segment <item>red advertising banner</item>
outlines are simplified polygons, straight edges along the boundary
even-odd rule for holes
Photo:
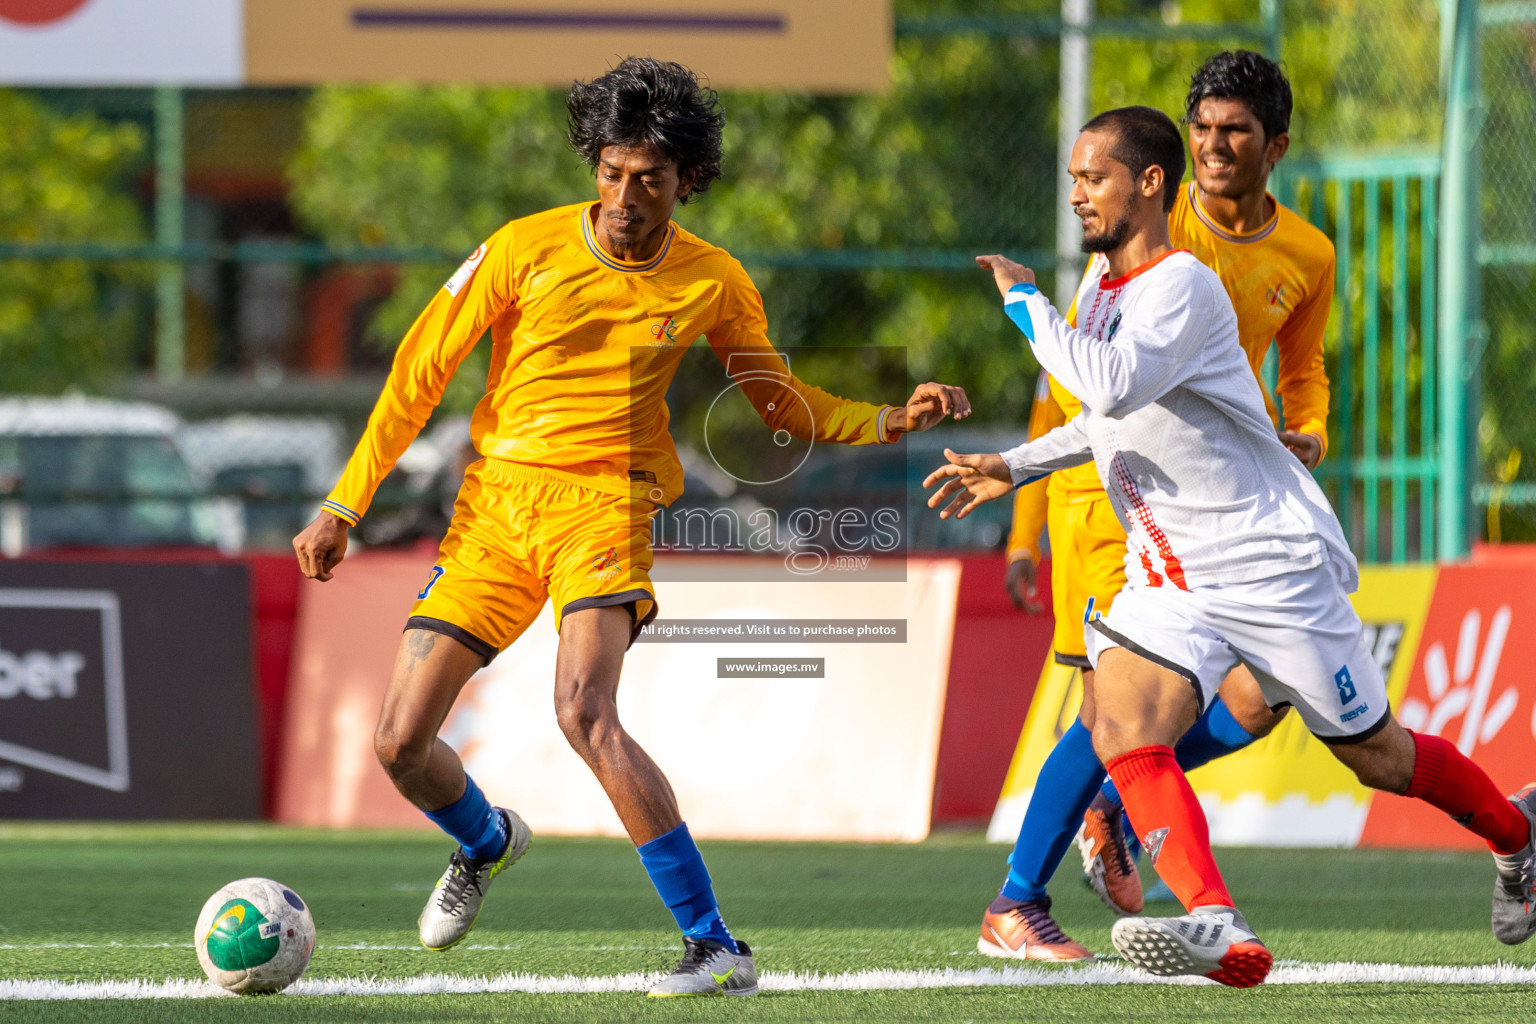
[[[1536,680],[1529,668],[1536,660],[1536,589],[1531,586],[1529,566],[1471,566],[1444,567],[1440,572],[1407,689],[1395,710],[1406,728],[1446,738],[1485,769],[1504,792],[1513,792],[1536,777]],[[1484,843],[1424,802],[1378,793],[1372,802],[1360,840],[1361,846],[1422,847],[1484,849]]]

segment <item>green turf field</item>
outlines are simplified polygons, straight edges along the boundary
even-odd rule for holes
[[[541,994],[486,991],[376,995],[292,995],[250,998],[0,1002],[0,1021],[740,1021],[1017,1020],[1170,1021],[1188,1017],[1258,1021],[1515,1021],[1536,1010],[1532,984],[1444,984],[1425,977],[1405,982],[1270,984],[1245,992],[1207,984],[1128,983],[1121,967],[1028,967],[1004,976],[1005,965],[974,952],[979,913],[1000,881],[1006,849],[967,835],[942,835],[916,846],[706,843],[704,847],[730,926],[756,948],[765,991],[755,999],[659,1001],[631,992]],[[0,989],[15,991],[15,981],[201,980],[190,932],[204,898],[230,879],[259,873],[292,885],[313,907],[319,942],[305,982],[354,978],[400,989],[403,980],[434,974],[457,976],[461,988],[504,974],[606,978],[670,969],[681,952],[670,918],[649,887],[632,848],[618,841],[537,837],[528,856],[497,882],[474,934],[459,949],[435,954],[415,946],[415,916],[446,860],[447,842],[428,834],[312,832],[250,825],[112,826],[0,824]],[[1486,855],[1333,851],[1219,850],[1233,892],[1280,962],[1275,978],[1304,964],[1476,965],[1536,963],[1536,946],[1501,947],[1487,931],[1491,865]],[[1056,881],[1057,917],[1072,936],[1107,954],[1110,919],[1069,864]],[[812,992],[790,972],[835,977],[879,970],[921,971],[906,983],[933,984],[940,971],[985,971],[989,985]],[[1039,984],[1113,977],[1121,984]]]

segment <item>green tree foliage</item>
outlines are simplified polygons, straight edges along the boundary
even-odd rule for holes
[[[1023,419],[1036,370],[1021,339],[998,311],[991,283],[978,270],[805,269],[762,257],[846,249],[903,249],[965,253],[1048,249],[1052,235],[1055,48],[978,38],[902,40],[893,65],[894,88],[883,96],[821,97],[791,94],[726,94],[726,179],[676,214],[682,225],[742,256],[764,293],[775,341],[787,346],[904,345],[912,378],[954,380],[972,389],[989,419]],[[557,90],[380,87],[321,88],[310,100],[305,143],[292,169],[296,206],[307,224],[331,244],[452,246],[467,251],[510,218],[595,196],[590,172],[565,145],[563,97]],[[374,322],[374,340],[390,348],[452,267],[411,268]],[[461,407],[478,391],[480,376],[471,369],[447,400]],[[827,380],[828,386],[860,394],[855,381]]]
[[[143,132],[132,124],[110,124],[89,114],[60,115],[24,93],[0,89],[0,239],[17,242],[128,241],[144,238],[142,216],[127,190],[125,177],[144,145]],[[135,276],[131,270],[73,260],[40,262],[6,261],[0,267],[0,389],[10,392],[56,392],[70,385],[91,384],[129,369],[135,322],[121,286]]]
[[[327,242],[335,246],[437,247],[468,253],[509,219],[582,198],[593,190],[584,167],[565,145],[563,96],[555,91],[381,85],[319,88],[310,99],[306,113],[304,141],[291,169],[294,205],[301,218]],[[376,314],[369,330],[372,341],[390,351],[452,269],[452,264],[401,266],[398,286]],[[456,376],[443,403],[448,410],[468,411],[482,392],[489,346],[481,345]]]
[[[969,387],[984,419],[1017,423],[1025,418],[1036,369],[1026,347],[999,314],[987,279],[960,266],[861,268],[859,250],[897,253],[1049,252],[1054,241],[1057,46],[1054,40],[961,35],[899,37],[891,65],[892,89],[882,96],[828,97],[727,93],[726,178],[698,202],[678,209],[681,224],[742,257],[764,294],[774,340],[788,347],[901,346],[912,378],[953,380]],[[309,226],[332,243],[447,246],[467,251],[507,219],[593,195],[590,174],[563,143],[564,110],[559,90],[390,87],[322,88],[311,98],[305,146],[293,169],[296,203]],[[1438,25],[1432,0],[1405,0],[1414,16],[1359,0],[1289,0],[1281,5],[1285,59],[1296,91],[1295,153],[1437,144]],[[1262,44],[1236,31],[1228,41],[1205,42],[1098,36],[1094,43],[1092,109],[1143,102],[1180,116],[1189,75],[1204,57],[1221,48]],[[1253,0],[1099,0],[1098,18],[1255,26],[1260,12]],[[391,348],[451,266],[410,268],[373,325],[377,342]],[[898,15],[1013,15],[1055,17],[1060,7],[1045,0],[897,0]],[[461,405],[478,391],[478,373],[467,372],[453,400]],[[810,253],[809,267],[783,257]]]

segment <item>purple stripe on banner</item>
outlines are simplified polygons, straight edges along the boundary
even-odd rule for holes
[[[660,13],[637,15],[601,11],[567,12],[548,10],[501,11],[469,9],[445,10],[370,8],[355,8],[351,14],[354,25],[361,27],[472,28],[532,28],[594,30],[641,29],[717,32],[782,33],[787,30],[786,18],[773,14],[741,14],[694,12]]]

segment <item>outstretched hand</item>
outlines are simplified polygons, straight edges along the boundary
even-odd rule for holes
[[[980,267],[991,271],[1000,294],[1006,296],[1009,289],[1018,284],[1035,284],[1035,277],[1032,270],[1001,255],[993,254],[974,257]]]
[[[923,482],[924,489],[943,483],[927,501],[928,508],[937,508],[952,497],[952,501],[940,511],[940,518],[964,518],[983,503],[1010,494],[1014,488],[1010,471],[1000,454],[957,454],[946,448],[944,453],[949,464],[938,468],[927,476]]]
[[[941,422],[947,414],[957,420],[964,419],[971,413],[971,406],[963,388],[929,382],[918,386],[903,407],[893,411],[886,424],[894,432],[922,432]]]

